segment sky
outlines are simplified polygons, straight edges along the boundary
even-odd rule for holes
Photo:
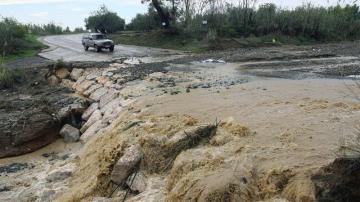
[[[145,13],[147,9],[147,5],[141,4],[141,0],[0,0],[0,16],[5,17],[13,17],[22,23],[43,24],[53,22],[64,27],[69,26],[72,30],[76,27],[84,27],[84,19],[89,16],[91,12],[98,9],[103,3],[112,11],[116,12],[120,16],[125,19],[127,23],[138,13]],[[258,0],[259,4],[264,3],[274,3],[285,8],[293,8],[309,1],[316,5],[321,5],[325,6],[334,5],[338,0]],[[229,0],[235,2],[238,0]],[[351,0],[347,1],[351,3]]]

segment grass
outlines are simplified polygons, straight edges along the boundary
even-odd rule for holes
[[[38,41],[36,36],[28,34],[25,38],[24,41],[23,49],[17,53],[15,54],[8,55],[4,57],[0,57],[0,63],[5,63],[9,61],[15,60],[19,58],[26,57],[32,57],[38,54],[42,49],[46,48],[46,46],[39,41]]]
[[[11,69],[7,67],[4,65],[0,65],[0,89],[6,88],[10,88],[14,86],[14,84],[22,82],[22,81],[25,77],[24,71],[20,69]]]
[[[179,50],[185,51],[198,52],[206,51],[209,45],[206,40],[202,39],[192,38],[187,37],[183,35],[178,35],[166,34],[161,31],[154,31],[150,32],[138,33],[116,34],[112,34],[108,36],[117,44],[133,45],[160,48]]]
[[[211,50],[221,50],[234,48],[255,47],[275,46],[279,46],[287,44],[294,45],[303,45],[316,43],[316,41],[312,39],[301,37],[292,37],[281,35],[273,34],[259,37],[253,36],[245,38],[235,38],[225,37],[219,38],[211,41],[206,39],[206,36],[190,36],[182,34],[166,34],[161,31],[151,31],[153,32],[133,33],[123,33],[113,34],[109,35],[112,40],[117,44],[133,45],[142,46],[161,48],[178,50],[194,52],[205,52]]]

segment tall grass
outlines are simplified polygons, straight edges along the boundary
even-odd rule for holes
[[[21,83],[25,77],[24,71],[20,69],[11,69],[2,64],[0,64],[0,89],[9,88],[13,87],[16,83]]]
[[[34,35],[30,34],[28,29],[23,25],[17,22],[16,20],[8,18],[3,18],[5,19],[0,19],[0,51],[2,58],[11,55],[20,55],[18,54],[26,55],[38,51],[44,46],[38,41]]]

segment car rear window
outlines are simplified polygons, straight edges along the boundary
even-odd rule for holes
[[[104,35],[93,35],[93,39],[106,39],[106,36]]]

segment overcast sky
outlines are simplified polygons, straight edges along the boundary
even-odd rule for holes
[[[141,0],[66,0],[0,0],[0,15],[4,17],[13,17],[24,23],[43,24],[50,22],[53,22],[64,27],[68,26],[72,29],[76,27],[84,26],[84,19],[89,16],[90,12],[98,9],[101,4],[105,4],[110,10],[116,12],[128,22],[138,13],[144,13],[147,9],[146,5],[141,4]],[[267,3],[272,2],[283,7],[292,8],[300,5],[306,2],[311,2],[316,5],[321,5],[326,6],[333,5],[338,1],[336,0],[280,0],[259,0],[259,3]],[[351,0],[347,2],[352,2]]]

